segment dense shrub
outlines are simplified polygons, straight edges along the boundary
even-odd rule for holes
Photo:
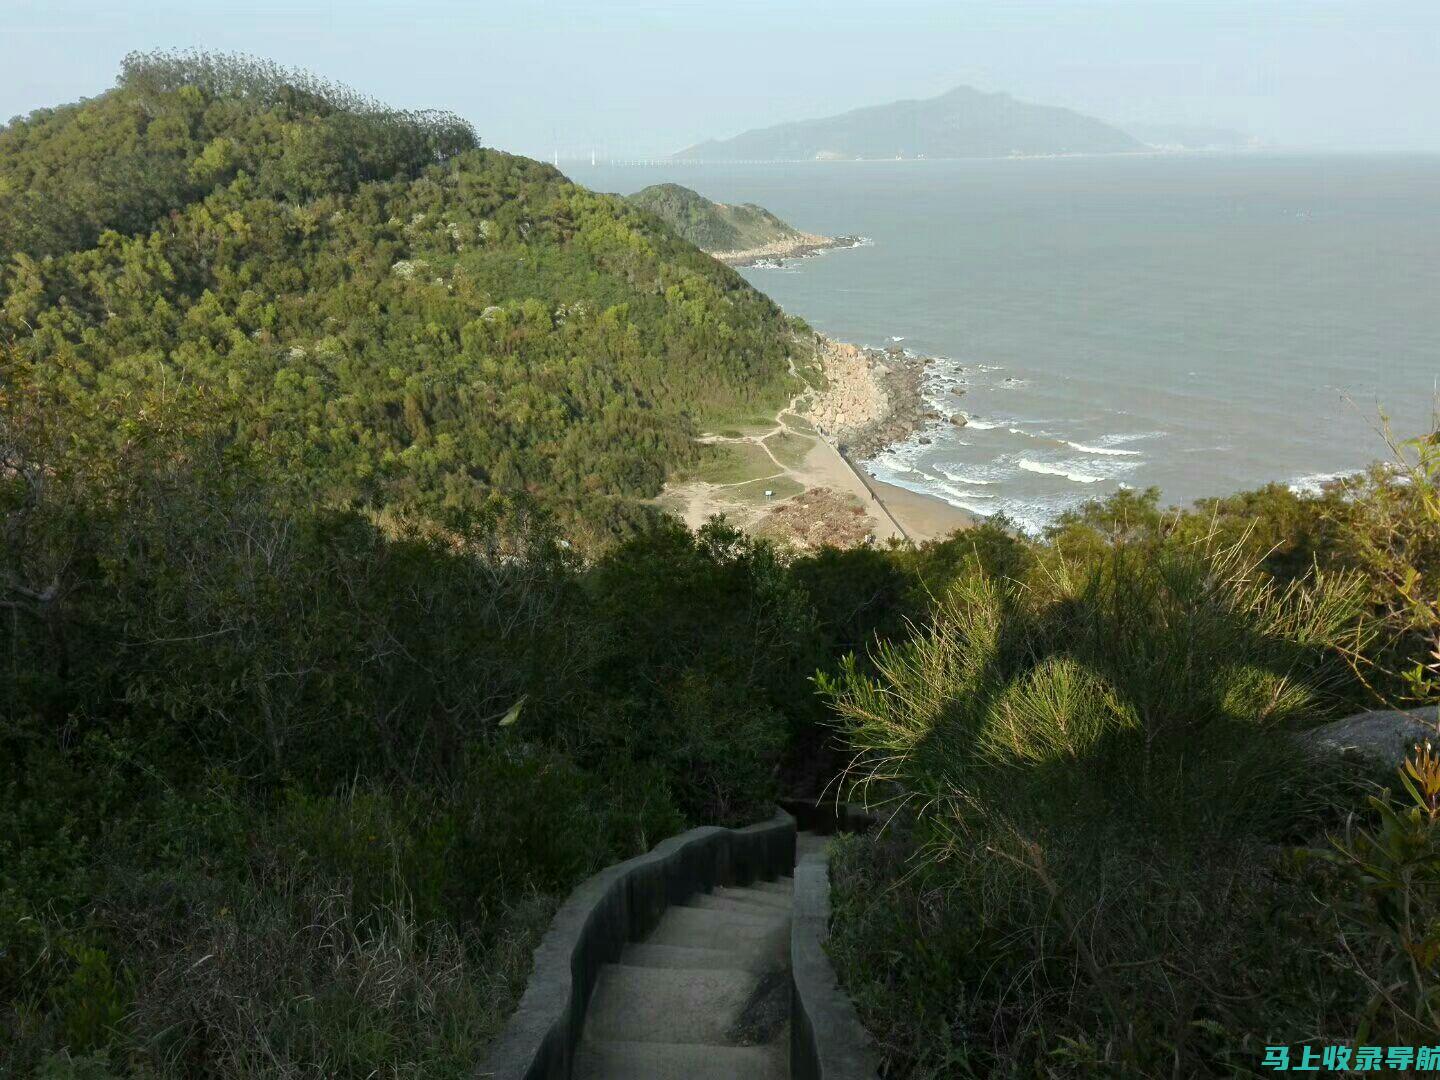
[[[1343,841],[1335,859],[1295,862],[1295,847],[1330,849],[1325,835],[1357,801],[1363,776],[1312,756],[1294,734],[1362,698],[1361,672],[1391,643],[1386,613],[1372,603],[1377,578],[1329,546],[1325,562],[1356,569],[1262,569],[1250,530],[1287,529],[1286,517],[1259,518],[1218,551],[1215,505],[1186,516],[1152,514],[1153,501],[1124,498],[1070,517],[1013,577],[994,576],[973,560],[957,574],[921,633],[908,642],[882,642],[824,682],[854,756],[849,777],[891,824],[880,837],[850,842],[838,859],[836,959],[897,1076],[967,1076],[1232,1074],[1255,1067],[1264,1043],[1347,1043],[1363,1027],[1368,1043],[1414,1043],[1432,1035],[1439,958],[1424,945],[1437,930],[1433,828],[1411,815],[1386,818],[1378,839]],[[1327,531],[1353,527],[1375,510],[1329,498],[1296,504],[1307,515],[1323,504]],[[1408,923],[1395,923],[1395,895],[1376,865],[1404,883]],[[1422,958],[1408,990],[1388,991],[1408,958]]]
[[[69,1074],[370,1076],[376,1069],[457,1076],[470,1070],[524,981],[530,947],[558,899],[585,876],[694,823],[768,815],[788,723],[780,703],[804,685],[811,611],[773,551],[718,525],[696,536],[672,526],[641,534],[596,563],[582,564],[539,513],[504,511],[421,517],[397,505],[378,513],[309,506],[303,481],[268,471],[255,454],[215,435],[206,394],[127,399],[101,421],[59,396],[32,393],[27,363],[11,361],[0,411],[0,574],[8,616],[0,625],[5,684],[0,725],[0,1070]]]

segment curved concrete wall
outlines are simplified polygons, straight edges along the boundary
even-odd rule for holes
[[[793,816],[797,823],[797,829],[827,836],[837,833],[865,832],[876,823],[876,818],[860,805],[832,800],[782,799],[779,803],[780,808]]]
[[[823,854],[803,856],[795,868],[791,936],[792,1003],[791,1014],[791,1080],[876,1080],[880,1058],[871,1038],[859,1020],[851,1000],[840,986],[823,945],[828,936],[830,913],[828,864]]]
[[[701,827],[664,841],[649,853],[608,868],[580,885],[561,908],[536,952],[533,975],[517,1010],[476,1076],[496,1080],[570,1080],[575,1050],[581,1034],[586,1006],[601,966],[616,961],[626,943],[648,934],[668,906],[720,885],[740,885],[789,873],[795,865],[795,819],[782,811],[768,822],[740,829]]]

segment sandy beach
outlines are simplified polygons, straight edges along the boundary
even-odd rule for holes
[[[911,541],[917,544],[946,537],[958,530],[973,527],[976,523],[976,517],[936,496],[919,493],[870,477],[869,482],[894,519],[901,525]]]

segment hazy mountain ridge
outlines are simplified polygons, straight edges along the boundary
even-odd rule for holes
[[[977,157],[1121,152],[1145,150],[1144,142],[1110,124],[1065,108],[1021,102],[1003,93],[988,93],[962,86],[934,98],[869,106],[826,118],[786,123],[748,131],[730,139],[705,141],[674,154],[677,159],[702,161]]]

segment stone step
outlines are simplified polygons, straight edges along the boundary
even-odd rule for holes
[[[678,907],[713,911],[733,916],[739,921],[751,923],[758,926],[774,926],[789,919],[789,908],[773,907],[741,902],[725,898],[719,898],[709,894],[700,893],[691,896]]]
[[[803,832],[797,835],[797,862],[813,856],[827,857],[832,837],[819,835],[813,833]]]
[[[750,943],[778,950],[782,956],[788,950],[789,916],[759,921],[751,917],[730,912],[680,906],[668,908],[646,941],[653,944],[720,949],[730,949]]]
[[[754,889],[758,891],[790,897],[793,893],[793,879],[787,876],[771,881],[754,881],[747,888]]]
[[[680,1043],[587,1040],[579,1047],[572,1075],[577,1080],[785,1080],[789,1072],[783,1054],[788,1048],[788,1039],[773,1047],[728,1047]]]
[[[760,976],[747,971],[640,967],[609,964],[602,966],[588,1006],[585,1030],[588,1039],[664,1043],[698,1043],[717,1046],[733,1043],[733,1032],[762,983]]]
[[[721,896],[713,894],[695,894],[684,902],[685,906],[750,915],[762,918],[785,918],[788,914],[791,906],[738,898],[731,895]]]
[[[758,973],[777,970],[777,965],[783,965],[783,958],[777,958],[764,941],[736,945],[723,949],[657,944],[648,941],[627,945],[619,960],[622,965],[637,967],[736,970]]]
[[[782,894],[746,887],[717,887],[710,895],[719,898],[737,900],[756,905],[783,911],[789,911],[793,900],[789,894]]]

